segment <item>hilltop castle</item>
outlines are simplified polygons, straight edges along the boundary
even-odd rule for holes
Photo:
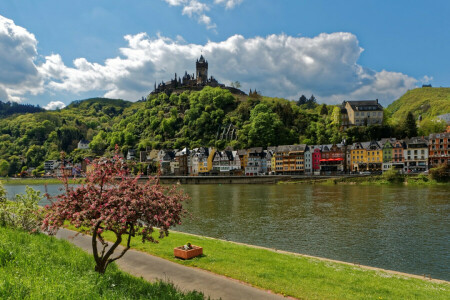
[[[219,83],[213,76],[208,77],[208,60],[207,62],[202,54],[198,60],[197,58],[196,65],[196,71],[195,76],[187,73],[186,70],[183,77],[178,77],[176,73],[174,78],[166,82],[162,82],[157,85],[155,81],[154,89],[150,94],[157,94],[163,92],[169,95],[175,91],[190,90],[200,90],[207,86],[215,87],[219,87],[230,90],[233,94],[247,95],[242,91],[233,87],[229,87]]]

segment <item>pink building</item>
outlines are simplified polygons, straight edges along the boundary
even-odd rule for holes
[[[320,147],[315,147],[313,152],[312,155],[312,166],[313,172],[318,171],[320,171],[320,165],[321,155],[321,151]]]

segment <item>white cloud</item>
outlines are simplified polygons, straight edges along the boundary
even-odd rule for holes
[[[34,35],[28,32],[25,28],[18,26],[11,20],[0,15],[0,96],[12,101],[20,101],[25,93],[29,93],[36,94],[42,91],[43,81],[34,62],[37,55],[37,41]]]
[[[215,76],[221,83],[228,83],[236,80],[240,81],[245,91],[256,88],[265,95],[296,99],[302,94],[309,95],[313,93],[319,100],[334,104],[345,99],[380,99],[386,103],[394,100],[417,83],[416,79],[401,73],[383,70],[379,72],[364,67],[358,64],[358,60],[363,50],[359,45],[357,37],[352,33],[324,33],[314,37],[294,37],[282,34],[247,39],[240,35],[235,35],[221,42],[209,42],[204,45],[186,43],[178,38],[174,40],[160,36],[151,39],[144,33],[126,36],[127,46],[120,49],[121,56],[108,59],[102,64],[90,62],[83,58],[75,59],[73,67],[65,66],[58,54],[46,57],[46,63],[39,67],[43,74],[49,79],[48,88],[60,91],[74,91],[83,92],[93,90],[104,90],[107,97],[114,97],[132,100],[138,99],[152,90],[155,81],[170,80],[174,73],[195,72],[195,61],[202,53],[209,61],[209,74]]]
[[[232,9],[236,6],[243,2],[243,0],[214,0],[214,3],[219,4],[225,5],[226,9]]]
[[[66,106],[63,102],[59,101],[53,101],[49,102],[45,107],[44,105],[44,109],[49,110],[61,109],[65,107]]]
[[[216,28],[216,24],[213,23],[210,17],[204,13],[210,10],[210,6],[205,3],[198,0],[163,0],[171,6],[181,6],[183,7],[182,11],[182,15],[187,15],[188,17],[196,19],[200,24],[204,24],[208,29],[212,29]]]
[[[209,42],[203,45],[186,43],[182,37],[177,36],[175,40],[159,35],[152,39],[144,33],[124,36],[128,45],[120,49],[120,56],[107,59],[103,62],[91,62],[82,57],[74,60],[72,65],[66,65],[59,54],[47,55],[41,64],[36,64],[37,50],[37,41],[35,36],[22,27],[15,25],[13,21],[0,16],[0,100],[20,101],[29,94],[66,92],[75,94],[103,91],[104,96],[132,100],[136,100],[152,91],[154,82],[171,79],[174,73],[195,72],[195,61],[202,53],[209,61],[209,74],[214,76],[221,82],[226,84],[232,81],[240,81],[244,90],[256,89],[269,96],[276,96],[296,99],[302,94],[309,95],[313,93],[321,101],[336,103],[346,99],[379,99],[385,103],[393,101],[407,90],[415,87],[419,81],[405,74],[383,70],[378,72],[357,64],[363,50],[354,34],[341,32],[328,34],[324,33],[314,37],[294,37],[282,34],[263,37],[245,38],[238,34],[220,42]],[[175,5],[179,3],[189,4],[193,1],[166,1]],[[422,81],[431,80],[431,77],[425,76]],[[199,10],[193,9],[192,14]]]

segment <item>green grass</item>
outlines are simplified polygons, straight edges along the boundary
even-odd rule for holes
[[[60,179],[56,178],[1,178],[0,181],[3,185],[30,185],[49,184],[60,184],[62,183]],[[72,184],[82,183],[84,180],[84,178],[79,178],[77,179],[69,179],[69,183]]]
[[[160,240],[159,244],[141,243],[138,238],[133,241],[132,248],[158,256],[187,266],[196,267],[246,282],[256,286],[282,294],[304,299],[448,299],[450,292],[450,285],[434,283],[418,279],[402,277],[383,272],[369,270],[345,264],[329,262],[290,254],[278,253],[269,250],[256,248],[219,240],[176,232],[171,232],[169,236]],[[187,261],[176,259],[173,255],[173,248],[187,243],[187,242],[204,247],[204,255]],[[113,240],[113,236],[107,234],[105,238]]]
[[[417,118],[420,114],[424,118],[431,118],[446,113],[450,113],[450,88],[416,88],[407,92],[402,96],[387,107],[387,110],[392,113],[391,117],[400,120],[404,119],[409,111],[412,111]]]
[[[132,276],[119,270],[115,264],[111,265],[103,276],[94,271],[94,258],[68,242],[41,234],[33,235],[14,229],[0,227],[0,299],[148,299],[203,299],[203,295],[197,292],[192,292],[185,294],[178,291],[170,284],[161,282],[151,283]]]

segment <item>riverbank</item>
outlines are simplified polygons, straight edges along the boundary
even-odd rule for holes
[[[325,176],[297,175],[293,176],[289,175],[266,175],[262,176],[160,176],[159,179],[162,184],[266,184],[289,183],[313,183],[322,182],[335,179],[337,176]],[[0,181],[5,185],[33,185],[56,184],[61,184],[61,180],[57,178],[0,178]],[[85,178],[70,178],[69,183],[73,184],[82,183]],[[361,177],[360,175],[341,175],[346,179]],[[149,178],[146,176],[143,176],[139,179],[143,181]]]
[[[375,175],[360,177],[343,177],[327,179],[322,181],[317,181],[314,183],[329,185],[341,184],[362,185],[400,185],[423,186],[443,186],[450,185],[450,182],[438,182],[435,180],[431,179],[426,175],[421,174],[419,175],[414,175],[400,176],[397,178],[391,179],[386,177],[382,175]]]
[[[68,242],[41,234],[33,234],[10,228],[0,227],[0,299],[168,299],[180,299],[199,300],[204,298],[200,292],[190,292],[184,293],[177,290],[172,284],[163,282],[150,283],[142,279],[134,277],[119,270],[115,264],[110,265],[105,275],[101,275],[94,271],[94,261],[92,256]]]
[[[0,182],[4,185],[36,185],[55,184],[62,184],[61,180],[57,178],[0,178]],[[69,184],[77,184],[82,183],[84,182],[84,178],[80,178],[74,179],[73,178],[69,179]]]
[[[387,299],[446,299],[450,291],[450,286],[448,282],[439,282],[399,275],[393,272],[372,269],[344,263],[310,257],[286,252],[245,245],[221,240],[172,231],[168,237],[161,240],[158,244],[142,243],[134,238],[132,248],[141,251],[187,266],[199,268],[244,282],[257,287],[270,290],[276,293],[303,299],[360,299],[364,298]],[[187,242],[204,247],[204,255],[193,259],[184,261],[173,257],[173,248],[187,243]],[[109,240],[113,240],[113,234],[104,236]]]

